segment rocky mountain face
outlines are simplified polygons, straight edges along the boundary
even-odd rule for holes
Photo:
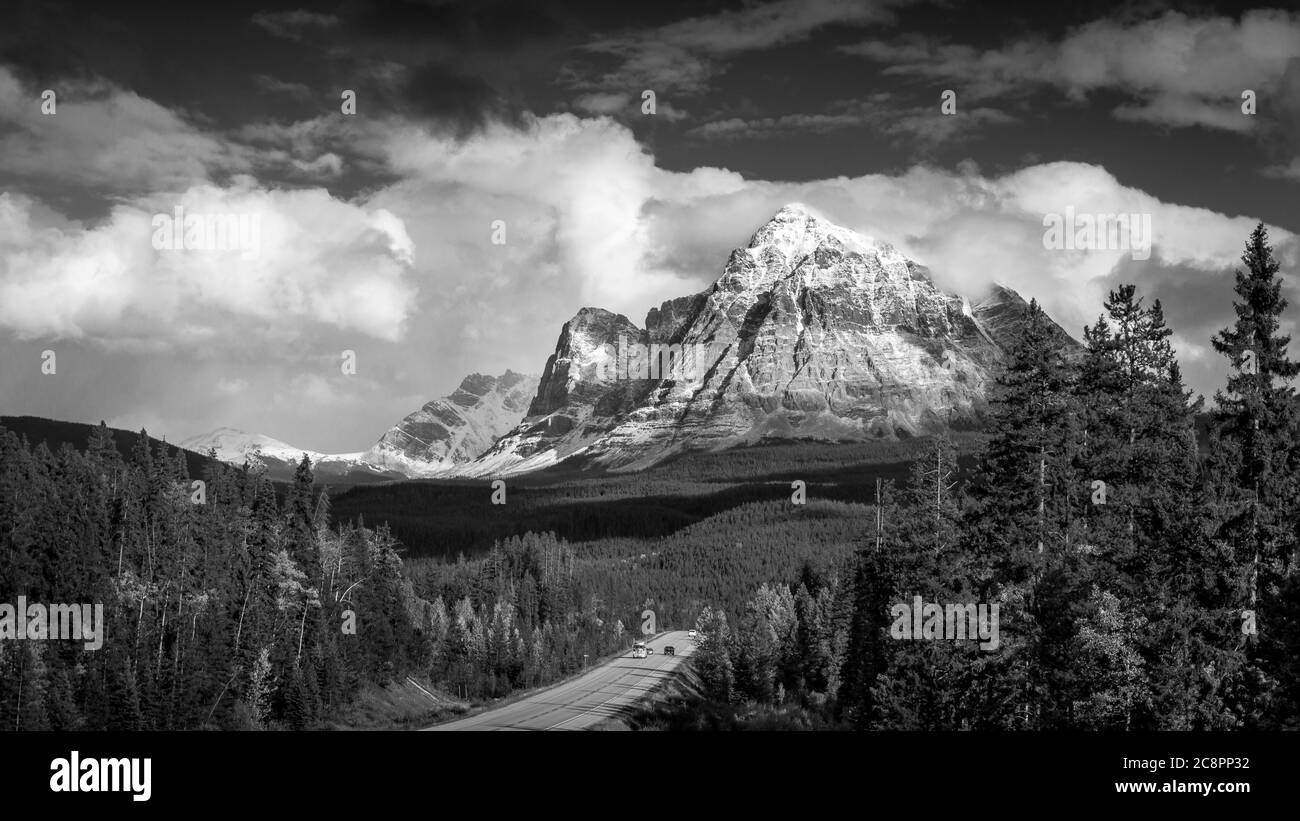
[[[976,424],[986,409],[988,386],[1023,324],[1029,305],[1017,293],[999,285],[973,298],[938,291],[926,270],[891,246],[829,223],[796,204],[785,207],[755,233],[748,246],[733,251],[719,279],[703,293],[672,300],[649,312],[643,329],[622,315],[587,307],[565,324],[524,419],[476,459],[457,469],[458,476],[496,476],[535,470],[579,454],[590,463],[617,470],[639,470],[683,449],[714,449],[776,437],[839,441],[910,436]],[[1061,346],[1074,350],[1079,345],[1057,326]]]
[[[819,218],[799,204],[783,208],[728,259],[720,277],[705,291],[665,302],[649,311],[642,328],[624,316],[597,308],[583,308],[564,326],[540,379],[508,371],[499,377],[472,374],[453,393],[406,416],[366,452],[330,455],[305,451],[269,438],[223,429],[181,445],[239,465],[254,455],[276,476],[289,477],[305,452],[322,478],[346,482],[408,477],[485,477],[533,471],[572,458],[613,470],[640,470],[682,450],[717,449],[773,438],[849,441],[904,437],[979,424],[995,372],[1022,331],[1029,305],[1015,291],[996,285],[983,294],[957,295],[937,290],[927,270],[892,247]],[[1081,346],[1055,325],[1059,345],[1073,356]]]
[[[519,423],[538,389],[538,378],[508,371],[497,378],[476,373],[465,378],[453,394],[432,401],[402,419],[365,452],[327,454],[299,448],[267,436],[225,427],[184,441],[180,446],[204,454],[214,449],[217,459],[232,464],[261,463],[273,479],[291,479],[304,453],[311,460],[315,474],[321,480],[351,483],[418,477],[448,475],[486,450],[489,446]]]
[[[444,398],[434,400],[404,418],[381,437],[380,441],[361,456],[368,463],[409,475],[438,475],[474,459],[521,421],[538,391],[539,378],[508,371],[497,378],[476,373],[465,378],[455,392]]]

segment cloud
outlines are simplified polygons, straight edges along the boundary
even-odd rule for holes
[[[639,96],[634,99],[632,95],[627,93],[612,93],[598,92],[579,96],[574,100],[573,107],[579,111],[598,116],[612,116],[625,122],[647,116],[642,110],[644,99]],[[687,118],[689,114],[665,101],[661,102],[656,99],[653,117],[673,122]]]
[[[748,178],[726,169],[704,167],[685,172],[662,169],[627,124],[568,113],[487,123],[469,135],[398,117],[339,118],[248,126],[236,135],[256,168],[332,156],[367,165],[376,182],[350,202],[317,188],[280,191],[248,177],[124,195],[103,219],[83,224],[22,193],[0,193],[0,355],[33,362],[50,339],[59,341],[61,377],[65,351],[112,376],[87,387],[70,374],[46,388],[36,369],[0,374],[0,395],[20,398],[5,410],[79,417],[86,395],[106,396],[97,415],[158,420],[180,435],[227,423],[323,451],[360,449],[419,401],[448,392],[469,372],[539,372],[562,324],[584,306],[606,307],[640,322],[661,301],[704,290],[720,273],[729,253],[786,202],[805,201],[842,225],[891,242],[931,269],[942,288],[973,295],[995,280],[1037,299],[1073,334],[1096,319],[1106,289],[1131,280],[1149,297],[1166,297],[1170,319],[1200,369],[1187,375],[1208,392],[1221,371],[1202,351],[1209,332],[1230,321],[1231,274],[1254,219],[1164,202],[1090,164],[1053,162],[992,176],[969,164],[950,170],[918,165],[904,172],[786,183]],[[1043,247],[1043,216],[1069,208],[1081,213],[1149,213],[1156,245],[1149,261],[1137,262],[1125,251],[1051,251]],[[153,215],[170,213],[179,202],[189,212],[260,214],[260,254],[158,251],[151,244]],[[1297,272],[1297,237],[1272,229],[1288,283]],[[356,378],[339,375],[338,356],[342,349],[357,350],[360,366]],[[345,403],[349,418],[315,414],[315,400]],[[495,222],[504,222],[505,244],[493,243]]]
[[[1175,94],[1165,94],[1139,104],[1122,104],[1114,109],[1113,114],[1117,119],[1176,127],[1204,126],[1209,128],[1242,133],[1249,133],[1254,130],[1255,121],[1244,115],[1236,107],[1218,102],[1212,103],[1195,97]]]
[[[931,267],[940,286],[974,296],[998,281],[1042,302],[1074,334],[1094,320],[1118,270],[1142,287],[1167,288],[1171,271],[1221,292],[1220,315],[1204,313],[1216,322],[1229,315],[1231,272],[1256,220],[1166,202],[1127,185],[1099,166],[1070,162],[1033,165],[1008,174],[986,177],[973,164],[947,170],[920,165],[896,176],[879,174],[801,182],[754,181],[723,169],[698,168],[686,174],[659,168],[626,127],[605,118],[585,119],[566,114],[533,119],[522,129],[498,123],[465,140],[390,127],[386,163],[403,181],[377,194],[373,200],[411,224],[416,248],[438,249],[422,256],[421,279],[437,281],[445,310],[432,309],[468,357],[486,344],[548,351],[559,324],[585,305],[603,306],[641,322],[646,310],[664,300],[704,289],[719,275],[730,249],[745,244],[755,229],[788,201],[805,201],[850,228],[885,239]],[[1044,216],[1071,210],[1079,214],[1148,214],[1155,249],[1147,263],[1134,263],[1130,249],[1060,251],[1044,248]],[[1295,236],[1275,226],[1272,235],[1287,273],[1293,273],[1300,245]],[[509,240],[506,246],[492,246],[489,225],[497,218],[507,223]],[[526,357],[511,367],[537,370]],[[511,328],[511,343],[501,337],[501,327]]]
[[[287,191],[261,189],[250,178],[239,178],[231,187],[195,186],[178,196],[159,194],[132,199],[114,208],[105,222],[89,226],[52,223],[29,198],[11,193],[0,194],[0,326],[23,338],[88,340],[108,348],[155,352],[173,347],[232,348],[261,347],[269,352],[298,340],[320,325],[390,341],[401,338],[417,291],[407,274],[415,251],[401,221],[391,213],[338,201],[321,189]],[[187,215],[241,215],[257,228],[241,236],[245,245],[233,250],[160,249],[155,246],[159,228],[155,215],[172,216],[178,206]]]
[[[843,52],[890,64],[885,74],[941,79],[957,83],[958,92],[985,99],[1053,86],[1079,102],[1095,91],[1115,91],[1132,98],[1113,110],[1116,117],[1176,127],[1202,126],[1207,128],[1243,132],[1252,130],[1255,122],[1240,111],[1242,90],[1252,89],[1264,100],[1279,100],[1284,74],[1300,54],[1300,14],[1278,10],[1252,10],[1235,20],[1227,17],[1193,17],[1174,11],[1140,22],[1101,19],[1073,29],[1057,42],[1033,37],[988,50],[914,37],[900,40],[872,40],[842,48]]]
[[[859,0],[782,0],[778,2],[725,11],[709,16],[694,17],[663,26],[646,35],[645,40],[658,39],[696,52],[713,55],[726,55],[769,48],[803,39],[819,28],[833,24],[861,24],[892,20],[892,7],[906,5],[902,2],[863,2]]]
[[[823,112],[789,114],[776,117],[731,118],[709,122],[688,131],[688,135],[706,139],[725,140],[765,138],[780,138],[809,133],[825,133],[847,128],[871,128],[875,133],[888,135],[913,146],[928,148],[976,136],[987,126],[1013,124],[1017,119],[989,106],[959,107],[957,114],[947,115],[941,113],[937,98],[933,106],[909,106],[892,103],[892,95],[881,93],[869,98],[831,102]]]
[[[367,134],[378,133],[377,121],[326,116],[298,122],[255,122],[226,133],[200,128],[180,113],[102,80],[56,83],[56,110],[51,116],[41,113],[41,89],[23,85],[6,67],[0,65],[0,179],[36,194],[76,192],[83,203],[96,196],[105,207],[117,200],[165,191],[180,192],[200,183],[223,182],[237,174],[254,174],[293,181],[332,179],[342,174],[347,163],[343,151],[352,151],[356,162],[364,163],[366,157],[354,155],[367,144]],[[268,90],[299,94],[307,88],[260,75],[254,81]]]
[[[305,32],[314,29],[329,29],[339,24],[339,18],[333,15],[313,12],[301,9],[278,12],[256,12],[250,20],[254,25],[278,37],[295,40],[300,40]]]
[[[574,101],[575,108],[591,114],[602,115],[608,115],[624,112],[632,103],[632,97],[630,93],[624,92],[620,93],[595,93],[582,95]]]
[[[894,8],[910,4],[911,0],[783,0],[679,20],[653,29],[622,33],[595,40],[583,48],[591,54],[618,57],[618,65],[594,81],[578,80],[575,71],[567,73],[573,86],[610,91],[651,88],[658,93],[700,93],[726,60],[741,53],[762,50],[804,40],[816,31],[830,25],[862,25],[892,21]]]
[[[1264,169],[1264,175],[1270,177],[1295,180],[1300,182],[1300,157],[1297,157],[1288,164],[1271,166]]]
[[[264,74],[258,74],[253,77],[254,82],[261,88],[272,93],[281,93],[300,98],[309,97],[312,93],[311,89],[305,84],[286,81]]]
[[[404,181],[376,194],[371,201],[398,214],[409,214],[417,246],[440,249],[428,262],[437,268],[426,273],[468,301],[466,317],[476,315],[475,303],[486,298],[500,301],[502,311],[527,313],[539,306],[556,306],[549,319],[567,320],[580,306],[572,302],[628,301],[629,297],[647,299],[672,275],[645,270],[640,259],[644,249],[640,213],[662,173],[626,127],[607,118],[585,119],[568,114],[529,119],[521,129],[497,122],[464,139],[390,123],[386,159],[389,169]],[[506,223],[506,244],[491,244],[491,224],[498,219]]]
[[[180,114],[139,96],[103,82],[67,81],[56,84],[56,113],[48,115],[41,113],[41,89],[23,86],[9,69],[0,65],[0,172],[25,180],[58,181],[83,187],[109,189],[116,195],[179,188],[207,179],[213,171],[245,171],[250,163],[238,146],[234,146],[189,124]]]

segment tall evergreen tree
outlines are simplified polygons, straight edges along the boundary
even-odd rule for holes
[[[1232,370],[1225,391],[1216,392],[1215,437],[1225,482],[1221,498],[1226,508],[1218,536],[1231,546],[1242,572],[1241,608],[1254,613],[1260,642],[1251,646],[1250,681],[1243,685],[1258,704],[1277,683],[1267,672],[1284,653],[1280,644],[1291,616],[1285,602],[1295,568],[1300,501],[1300,444],[1295,391],[1290,383],[1300,372],[1300,364],[1288,357],[1289,336],[1281,333],[1281,318],[1288,301],[1281,295],[1280,269],[1262,222],[1252,232],[1241,258],[1245,267],[1235,273],[1235,323],[1214,336],[1212,346],[1229,360]],[[1242,708],[1243,721],[1259,721],[1253,708]]]

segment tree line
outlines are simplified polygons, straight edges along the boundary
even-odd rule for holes
[[[1300,429],[1292,381],[1300,367],[1288,357],[1277,263],[1262,224],[1250,235],[1235,282],[1235,322],[1211,340],[1232,367],[1225,388],[1217,392],[1207,443],[1198,443],[1196,417],[1204,402],[1185,388],[1159,301],[1146,304],[1128,284],[1110,292],[1098,322],[1086,329],[1082,357],[1050,345],[1046,318],[1037,304],[993,392],[990,440],[969,481],[958,482],[954,448],[940,437],[914,465],[908,483],[885,483],[872,521],[851,555],[832,563],[824,576],[763,585],[739,606],[705,608],[696,624],[703,640],[694,660],[708,705],[729,707],[728,721],[769,720],[778,708],[861,729],[1294,729],[1300,719],[1300,587],[1296,572],[1300,502]],[[1001,647],[990,653],[973,641],[901,640],[894,633],[895,607],[919,596],[926,602],[999,604]]]
[[[101,423],[84,450],[34,446],[0,428],[0,601],[103,602],[108,638],[97,652],[73,642],[0,641],[0,725],[8,729],[95,729],[311,727],[333,719],[365,688],[420,673],[453,695],[480,700],[553,681],[629,646],[649,608],[661,629],[696,626],[702,638],[694,659],[703,694],[673,726],[746,726],[848,726],[866,729],[1200,729],[1294,727],[1300,698],[1300,596],[1295,571],[1300,515],[1300,419],[1291,382],[1300,369],[1288,356],[1278,269],[1262,226],[1251,235],[1235,285],[1235,322],[1212,339],[1233,370],[1200,437],[1203,402],[1184,387],[1160,302],[1145,303],[1131,285],[1111,291],[1080,352],[1055,346],[1049,321],[1035,302],[992,392],[989,430],[976,441],[964,434],[899,445],[912,461],[905,480],[889,457],[847,480],[821,449],[749,450],[739,456],[751,486],[732,487],[703,456],[682,462],[688,486],[706,498],[677,509],[680,519],[636,535],[622,528],[665,514],[656,497],[636,503],[620,526],[573,524],[608,491],[616,499],[670,492],[673,466],[614,485],[582,481],[553,488],[524,506],[542,532],[494,536],[490,550],[471,559],[407,558],[388,526],[367,527],[360,512],[336,516],[305,458],[289,485],[273,483],[253,465],[238,469],[210,461],[197,490],[182,461],[141,437],[124,458]],[[899,640],[891,634],[894,607],[920,596],[924,602],[998,604],[1001,642],[994,652],[969,641]],[[389,502],[442,493],[453,507],[462,492],[410,484],[381,491]],[[807,504],[792,503],[790,480],[807,478]],[[553,531],[576,527],[588,540],[566,540]]]
[[[203,480],[192,483],[180,451],[171,455],[142,432],[127,459],[119,453],[102,422],[82,453],[67,444],[54,451],[0,428],[0,604],[16,605],[19,596],[39,605],[98,604],[104,609],[103,647],[89,650],[79,641],[0,640],[0,727],[12,730],[96,730],[304,728],[335,718],[366,682],[384,684],[428,664],[427,607],[413,593],[392,538],[385,528],[329,527],[329,497],[314,491],[310,463],[304,459],[292,484],[279,490],[256,469],[237,469],[209,460]]]

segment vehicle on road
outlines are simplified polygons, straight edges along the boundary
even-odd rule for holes
[[[647,657],[649,652],[645,642],[638,641],[634,643],[632,657],[636,659],[643,659]]]
[[[675,656],[675,647],[670,645],[664,647],[664,656]]]
[[[688,631],[688,637],[693,640],[697,638],[697,631],[693,629]]]

